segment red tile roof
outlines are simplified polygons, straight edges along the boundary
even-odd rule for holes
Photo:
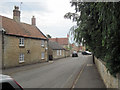
[[[21,36],[26,37],[39,38],[44,39],[48,39],[46,37],[36,26],[28,24],[23,23],[19,23],[15,21],[14,20],[3,16],[0,16],[0,19],[2,17],[2,29],[3,27],[6,33],[7,34]]]
[[[68,38],[49,38],[50,41],[53,41],[58,43],[62,45],[68,45]]]

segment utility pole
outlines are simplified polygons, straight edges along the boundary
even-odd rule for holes
[[[20,9],[21,11],[22,7],[23,2],[20,2]]]

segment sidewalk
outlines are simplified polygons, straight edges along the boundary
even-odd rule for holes
[[[78,76],[78,78],[74,86],[72,87],[75,88],[105,88],[105,86],[100,76],[99,72],[98,72],[96,67],[94,63],[93,65],[92,56],[90,56],[87,61],[83,68]]]

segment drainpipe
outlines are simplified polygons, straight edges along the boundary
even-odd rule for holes
[[[120,89],[120,72],[118,75],[118,89]]]
[[[2,27],[0,30],[1,34],[2,41],[1,42],[1,47],[2,45],[1,50],[2,48],[1,52],[2,51],[1,55],[2,53],[1,57],[2,61],[1,59],[2,63],[1,61],[2,64],[1,67],[2,65],[1,69],[5,68],[4,67],[4,37],[5,31]]]
[[[49,46],[48,42],[49,40],[47,38],[47,61],[49,61],[49,52],[48,54],[49,50]]]

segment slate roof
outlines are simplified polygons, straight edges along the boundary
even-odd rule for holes
[[[53,49],[54,50],[65,50],[61,45],[56,42],[50,41],[48,41],[48,43],[49,47]]]
[[[14,20],[0,15],[0,18],[2,18],[2,28],[5,30],[6,34],[19,36],[28,37],[35,38],[48,39],[46,37],[36,26],[24,23],[14,21]]]
[[[50,41],[53,41],[58,43],[62,45],[68,45],[68,38],[49,38]]]

